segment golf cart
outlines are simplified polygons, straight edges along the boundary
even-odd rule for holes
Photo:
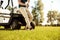
[[[23,26],[26,26],[25,18],[21,15],[23,14],[21,14],[17,11],[14,11],[13,5],[13,1],[11,0],[12,8],[12,10],[11,11],[7,9],[6,9],[9,5],[10,0],[8,0],[8,4],[5,9],[0,8],[0,26],[4,26],[5,29],[20,29],[22,25]],[[30,23],[33,29],[35,28],[35,24],[32,22]]]

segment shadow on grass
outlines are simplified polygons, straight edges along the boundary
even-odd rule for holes
[[[6,29],[0,28],[0,30],[4,30]]]
[[[0,28],[0,30],[5,30],[9,31],[20,30],[27,30],[25,29],[8,29]]]
[[[9,31],[13,31],[14,30],[8,29],[0,28],[0,31],[7,31],[5,30]]]

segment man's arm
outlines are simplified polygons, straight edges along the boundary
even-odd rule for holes
[[[27,6],[26,5],[27,9],[29,6],[30,0],[27,0],[26,4]]]
[[[28,4],[30,3],[30,0],[27,0]]]
[[[19,5],[27,6],[25,5],[27,4],[22,3],[21,0],[18,0]]]

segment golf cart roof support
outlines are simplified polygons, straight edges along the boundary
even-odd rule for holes
[[[9,6],[10,0],[8,0],[8,3],[6,7],[5,8],[5,9]],[[13,0],[11,0],[12,8],[13,6]]]
[[[11,0],[12,8],[12,14],[13,12],[13,0]],[[8,3],[6,7],[5,8],[5,9],[9,6],[10,0],[8,0]]]
[[[5,6],[5,10],[9,5],[10,0],[8,0],[8,3],[6,7]]]
[[[0,8],[3,2],[2,0],[0,2]]]

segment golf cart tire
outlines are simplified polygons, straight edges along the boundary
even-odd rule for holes
[[[21,25],[19,23],[16,28],[16,29],[20,30],[18,29],[21,29]]]
[[[10,26],[10,27],[12,30],[16,29],[18,24],[17,20],[14,20]]]
[[[9,29],[11,27],[7,25],[3,27],[5,28],[3,29]]]

